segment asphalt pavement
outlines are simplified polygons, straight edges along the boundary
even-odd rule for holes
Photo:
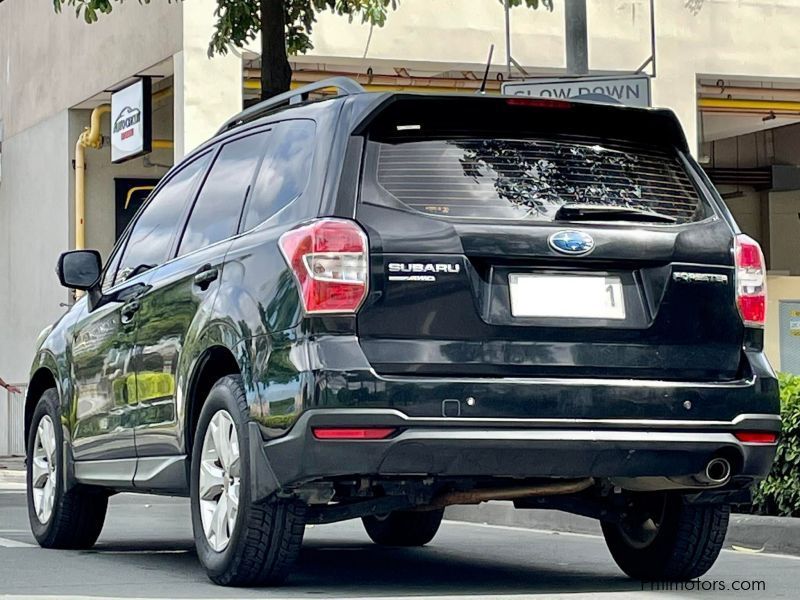
[[[433,542],[424,548],[404,549],[381,548],[371,543],[358,522],[309,527],[297,569],[284,587],[276,589],[236,589],[217,587],[208,581],[194,554],[187,500],[122,494],[111,499],[106,525],[96,547],[89,551],[60,551],[39,549],[29,533],[23,484],[6,483],[0,486],[0,598],[263,598],[434,598],[438,600],[498,598],[543,598],[563,595],[572,598],[684,598],[689,597],[796,598],[800,583],[800,558],[725,550],[714,568],[702,580],[706,587],[716,582],[717,591],[655,591],[622,575],[613,562],[602,539],[593,535],[559,533],[450,521],[445,521]],[[730,591],[737,583],[748,591]],[[720,581],[727,589],[719,591]]]

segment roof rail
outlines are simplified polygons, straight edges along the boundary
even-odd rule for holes
[[[364,88],[354,80],[346,77],[335,77],[322,80],[291,90],[258,103],[244,110],[224,123],[215,136],[267,114],[284,105],[292,106],[305,101],[310,93],[327,88],[335,88],[339,90],[339,95],[343,96],[365,92]]]

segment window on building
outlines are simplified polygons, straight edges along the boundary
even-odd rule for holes
[[[186,205],[202,176],[210,159],[211,154],[207,153],[188,164],[172,177],[152,198],[139,216],[131,231],[114,282],[118,284],[138,274],[161,264],[168,259],[172,241],[179,226],[182,214]]]
[[[225,144],[220,151],[199,194],[187,223],[180,245],[178,255],[180,256],[230,237],[236,233],[243,206],[257,167],[261,159],[265,142],[268,138],[269,132],[261,132]]]
[[[266,150],[266,154],[259,171],[247,209],[243,230],[248,230],[265,221],[299,196],[304,190],[310,177],[314,153],[315,133],[315,122],[308,120],[294,120],[277,123],[273,130]]]

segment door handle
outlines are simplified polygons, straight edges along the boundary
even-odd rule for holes
[[[193,279],[194,284],[201,288],[201,290],[206,290],[210,284],[218,278],[219,272],[217,268],[214,268],[209,265],[205,265],[196,272]]]
[[[121,312],[121,322],[126,324],[131,322],[135,314],[140,308],[140,304],[137,300],[133,300],[122,306]]]

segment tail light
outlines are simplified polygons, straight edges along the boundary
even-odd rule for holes
[[[330,218],[317,220],[287,232],[280,237],[279,244],[281,251],[299,283],[304,309],[307,314],[355,313],[367,296],[368,248],[366,235],[354,221]]]
[[[758,243],[751,238],[743,234],[738,234],[735,239],[734,247],[736,274],[735,272],[737,305],[741,316],[746,326],[764,327],[766,315],[766,267],[762,251]]]

